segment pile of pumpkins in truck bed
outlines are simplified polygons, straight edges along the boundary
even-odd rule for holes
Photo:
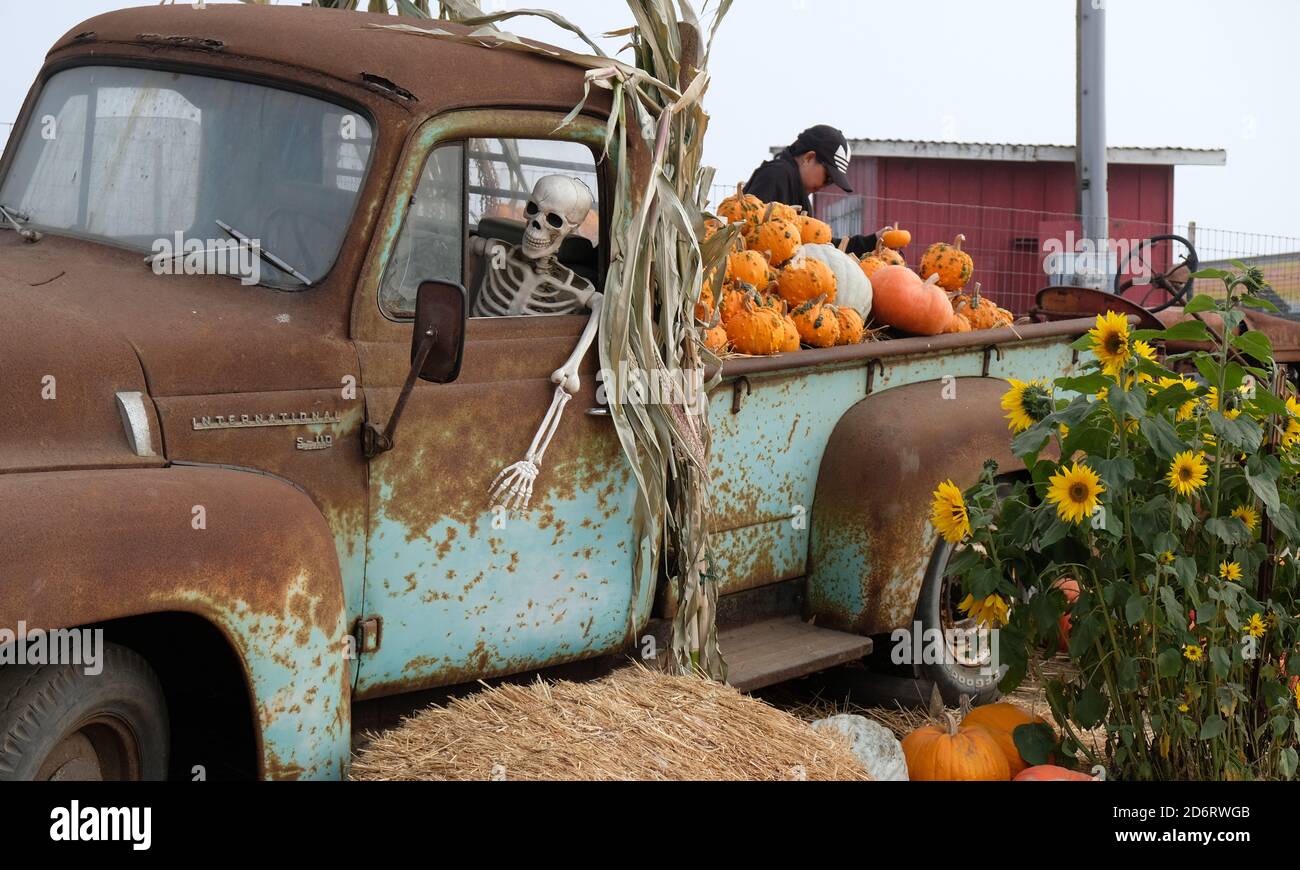
[[[859,343],[869,335],[867,323],[916,335],[938,335],[1011,325],[1015,317],[980,294],[978,282],[970,294],[962,293],[974,270],[970,255],[961,250],[962,235],[951,244],[937,243],[926,249],[918,272],[908,267],[900,250],[911,242],[910,233],[896,226],[879,233],[876,250],[860,259],[833,245],[831,226],[786,204],[765,202],[739,191],[719,204],[718,216],[741,230],[719,283],[715,273],[704,284],[694,311],[706,346],[717,353],[728,350],[747,355],[768,355],[799,350],[801,346],[819,348]],[[722,221],[706,220],[706,240],[723,228]]]

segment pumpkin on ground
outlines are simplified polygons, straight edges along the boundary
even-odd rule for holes
[[[800,231],[797,225],[789,221],[778,219],[761,223],[746,237],[749,249],[767,253],[771,263],[779,266],[790,260],[798,251],[802,243]]]
[[[831,244],[833,237],[833,232],[829,225],[809,215],[801,214],[796,221],[800,228],[801,234],[801,239],[804,244]]]
[[[777,285],[780,296],[791,306],[797,306],[809,300],[823,295],[828,302],[835,300],[837,288],[835,276],[829,266],[817,259],[804,257],[794,259],[779,272],[777,278]]]
[[[855,309],[845,306],[835,306],[835,310],[839,323],[839,336],[836,345],[847,345],[860,343],[865,335],[865,325],[863,319]]]
[[[921,259],[920,274],[923,279],[938,275],[938,283],[943,289],[953,292],[961,290],[969,280],[973,272],[973,262],[970,256],[960,248],[966,237],[960,234],[955,237],[953,245],[941,242],[930,245]]]
[[[882,267],[876,271],[872,279],[873,291],[873,318],[880,322],[918,335],[939,335],[950,325],[953,311],[947,296],[937,285],[934,276],[923,282],[910,268],[895,265]]]
[[[899,228],[896,221],[892,226],[887,228],[881,232],[879,239],[885,246],[891,249],[897,250],[907,246],[911,241],[911,236],[910,232]]]
[[[824,296],[804,302],[794,309],[790,315],[795,324],[802,342],[811,346],[823,348],[834,346],[839,338],[839,320],[832,306],[825,304]]]
[[[1010,777],[1008,762],[993,735],[981,726],[959,724],[953,713],[945,711],[942,724],[923,725],[910,733],[901,742],[908,767],[909,777],[912,781],[1007,781]]]
[[[735,251],[728,256],[725,277],[729,280],[741,281],[752,286],[761,291],[765,291],[776,278],[776,273],[771,267],[767,258],[759,250]]]
[[[784,341],[784,330],[780,323],[780,314],[774,309],[762,304],[751,290],[743,295],[741,309],[725,322],[725,331],[730,342],[737,352],[752,355],[770,355],[778,352]]]
[[[1014,730],[1021,725],[1034,724],[1047,724],[1043,718],[1029,713],[1016,705],[1004,702],[1000,702],[976,707],[963,716],[963,724],[982,726],[991,733],[1006,757],[1010,771],[1010,776],[1014,776],[1029,766],[1020,754],[1014,740]]]
[[[802,258],[814,259],[825,263],[831,270],[835,278],[836,292],[835,301],[837,305],[853,308],[865,320],[870,314],[872,306],[873,292],[871,283],[863,271],[857,258],[831,245],[815,244],[804,244],[795,258],[795,262]]]
[[[1015,776],[1013,781],[1105,781],[1105,769],[1098,765],[1093,768],[1091,774],[1072,770],[1055,765],[1038,765],[1027,768]]]

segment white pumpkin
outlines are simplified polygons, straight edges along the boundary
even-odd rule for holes
[[[875,781],[909,781],[909,776],[905,757],[900,743],[889,729],[878,723],[856,714],[839,714],[810,723],[814,731],[838,733],[846,737],[851,750]]]
[[[863,318],[864,322],[868,321],[872,306],[873,290],[869,279],[862,270],[857,258],[829,244],[803,244],[794,260],[805,257],[821,261],[831,269],[836,279],[836,296],[834,301],[836,305],[854,308]]]

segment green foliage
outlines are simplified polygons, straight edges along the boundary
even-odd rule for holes
[[[1066,763],[1103,763],[1120,779],[1292,779],[1297,774],[1300,727],[1300,622],[1297,618],[1300,482],[1300,406],[1273,360],[1268,338],[1257,331],[1234,335],[1243,307],[1267,308],[1260,274],[1244,269],[1197,276],[1224,283],[1224,299],[1197,296],[1185,307],[1195,318],[1162,330],[1131,331],[1124,319],[1102,319],[1075,347],[1100,353],[1071,376],[1054,381],[1051,412],[1026,415],[1035,423],[1012,438],[1012,449],[1030,468],[1030,482],[999,493],[991,468],[963,494],[972,530],[952,567],[977,602],[993,594],[1011,605],[998,637],[1001,660],[1009,668],[1001,688],[1009,691],[1059,646],[1062,616],[1068,616],[1070,675],[1047,682],[1047,698],[1061,736],[1025,731],[1016,742],[1037,761],[1056,751]],[[1159,359],[1152,347],[1168,341],[1204,341],[1214,348]],[[1226,323],[1226,344],[1198,318],[1203,314]],[[1080,731],[1104,727],[1105,743],[1098,748]]]

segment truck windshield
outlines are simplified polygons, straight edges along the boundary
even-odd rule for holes
[[[205,248],[229,238],[217,221],[235,226],[314,284],[330,270],[342,242],[369,162],[372,139],[370,124],[357,113],[308,96],[248,83],[204,76],[117,66],[88,66],[63,70],[47,80],[21,135],[9,144],[15,153],[0,188],[0,204],[22,216],[25,225],[42,231],[85,237],[147,252],[168,251],[179,242]],[[300,278],[268,262],[261,273],[262,283],[294,289],[306,286]]]

